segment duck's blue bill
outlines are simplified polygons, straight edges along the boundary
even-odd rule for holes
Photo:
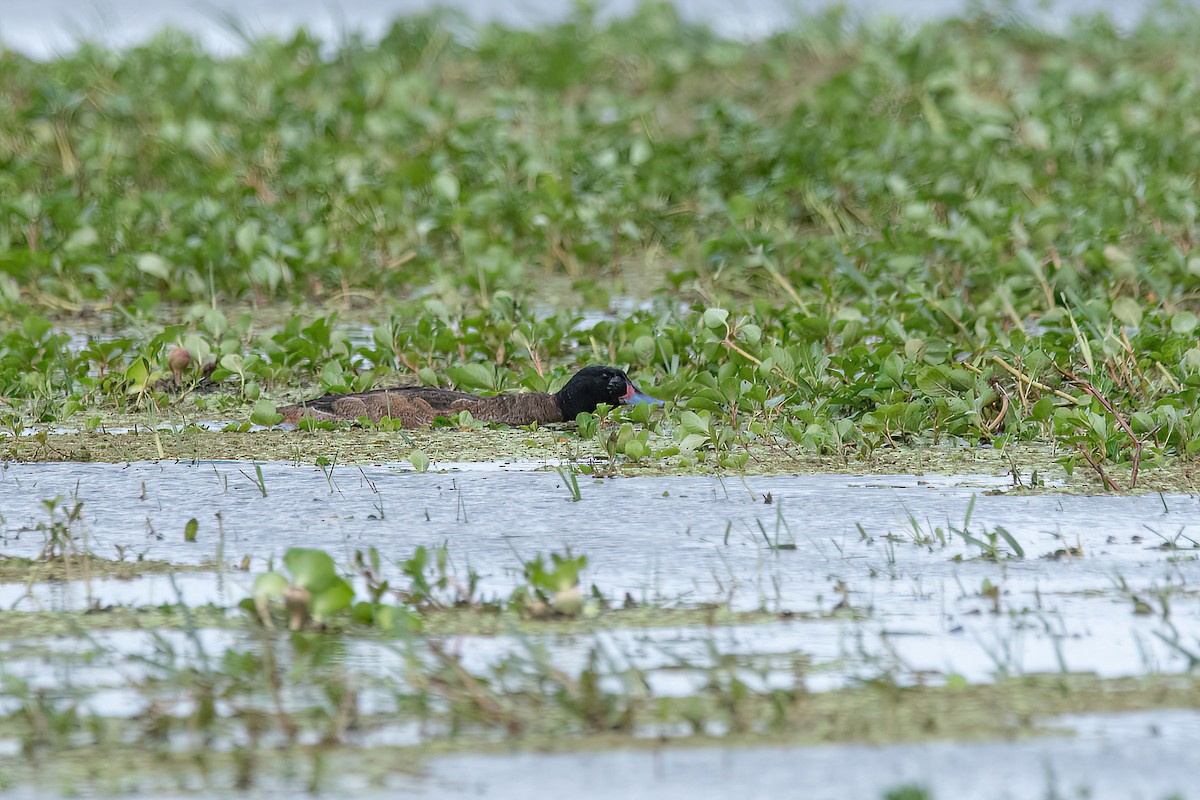
[[[634,389],[633,393],[629,397],[621,399],[625,405],[635,405],[639,403],[646,403],[653,406],[665,406],[665,401],[653,397],[638,390]]]

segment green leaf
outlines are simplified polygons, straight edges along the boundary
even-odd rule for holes
[[[171,265],[166,259],[156,254],[148,253],[138,256],[137,263],[137,268],[142,272],[165,281],[169,279],[171,275]]]
[[[1174,332],[1185,335],[1192,333],[1197,327],[1200,321],[1195,314],[1189,311],[1182,311],[1175,314],[1171,320],[1171,327]]]
[[[257,597],[276,598],[280,597],[289,584],[285,576],[274,571],[260,574],[256,577],[253,588],[253,594]]]
[[[1010,547],[1017,558],[1022,559],[1026,556],[1023,549],[1014,536],[1001,526],[996,526],[996,533],[1000,535]]]
[[[653,361],[655,354],[656,346],[654,338],[645,334],[634,341],[634,350],[638,364],[649,364]]]
[[[244,361],[241,355],[235,354],[228,354],[221,357],[220,362],[221,367],[235,374],[242,374]]]
[[[375,620],[374,605],[366,601],[361,601],[353,605],[351,613],[351,619],[356,623],[362,625],[369,626],[373,624]]]
[[[460,186],[458,178],[450,172],[441,172],[433,179],[433,191],[441,198],[449,202],[456,202],[459,196]]]
[[[447,368],[446,372],[456,386],[469,389],[493,389],[495,384],[495,372],[494,367],[480,363],[471,363]]]
[[[63,242],[63,249],[69,252],[83,249],[96,244],[99,240],[99,234],[93,227],[85,225],[74,230],[68,238]]]
[[[1140,325],[1142,320],[1143,312],[1141,305],[1134,299],[1126,297],[1122,297],[1114,301],[1112,305],[1112,315],[1124,324],[1131,327],[1136,327]]]
[[[723,328],[726,326],[729,315],[729,310],[718,308],[708,308],[703,315],[703,323],[705,327],[717,329]]]
[[[430,465],[430,459],[422,450],[416,449],[410,452],[409,458],[415,470],[420,473],[426,472]]]
[[[295,585],[307,589],[315,595],[338,579],[336,575],[334,561],[328,554],[320,550],[300,548],[291,548],[285,553],[284,563]]]
[[[235,234],[235,243],[239,250],[244,254],[249,255],[253,253],[259,236],[260,226],[258,220],[249,220],[240,226]]]
[[[1034,420],[1043,422],[1050,419],[1055,409],[1055,405],[1051,397],[1041,397],[1034,405],[1031,410],[1031,416]]]
[[[278,413],[274,403],[264,399],[255,403],[251,412],[250,419],[253,424],[269,427],[279,424],[283,419],[283,415]]]
[[[129,364],[124,373],[124,377],[127,384],[127,392],[131,394],[145,391],[149,388],[150,370],[149,365],[144,357],[139,357]]]
[[[686,409],[680,416],[680,423],[683,429],[688,433],[707,434],[708,430],[708,424],[696,413]]]
[[[354,599],[354,593],[352,587],[343,579],[339,577],[318,591],[312,590],[311,612],[314,618],[321,619],[327,618],[349,607]]]

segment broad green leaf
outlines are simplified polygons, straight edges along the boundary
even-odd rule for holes
[[[354,598],[354,592],[350,585],[343,579],[339,577],[334,579],[329,583],[319,590],[312,590],[311,612],[316,619],[326,619],[335,614],[349,608]]]
[[[703,316],[703,323],[707,328],[720,329],[726,326],[729,315],[729,311],[721,308],[709,308],[704,311]]]
[[[284,589],[289,585],[288,580],[284,576],[277,572],[268,572],[260,574],[256,577],[253,588],[253,594],[260,597],[275,598],[281,597]]]
[[[283,419],[283,415],[277,412],[275,404],[268,400],[260,400],[254,404],[250,417],[251,422],[255,424],[270,427],[280,423]]]
[[[138,257],[137,262],[138,269],[142,272],[162,280],[168,280],[171,275],[171,265],[166,259],[156,254],[146,253]]]
[[[1196,329],[1200,321],[1195,314],[1189,311],[1181,311],[1172,316],[1171,323],[1171,327],[1174,332],[1185,335],[1190,334]]]
[[[301,548],[291,548],[285,552],[284,563],[295,585],[309,590],[315,595],[334,582],[337,578],[333,559],[326,553],[320,550]]]
[[[1140,325],[1142,320],[1143,312],[1141,305],[1135,300],[1127,297],[1123,297],[1114,301],[1112,305],[1112,312],[1114,316],[1124,324],[1131,327],[1136,327]]]

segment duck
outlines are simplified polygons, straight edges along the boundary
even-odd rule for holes
[[[400,421],[403,428],[428,427],[436,417],[446,417],[467,410],[475,420],[516,426],[521,425],[572,422],[581,412],[593,412],[601,403],[610,405],[647,403],[653,406],[662,406],[665,402],[640,391],[623,370],[609,366],[589,366],[581,369],[556,393],[532,392],[511,393],[485,397],[465,392],[426,386],[403,386],[346,394],[327,394],[316,399],[277,408],[285,424],[297,424],[304,419],[319,421],[353,421],[364,417],[376,422],[386,417]]]

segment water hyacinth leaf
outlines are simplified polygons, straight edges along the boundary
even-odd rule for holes
[[[145,392],[148,388],[151,374],[150,365],[144,357],[138,357],[123,371],[128,393],[132,394]]]
[[[50,320],[37,314],[27,314],[21,322],[20,330],[25,337],[33,342],[42,342],[53,329],[54,325]]]
[[[283,419],[283,415],[277,412],[275,404],[268,400],[259,400],[254,405],[250,417],[250,419],[253,424],[269,427],[279,424]]]
[[[258,597],[277,598],[282,597],[283,591],[289,584],[287,578],[280,573],[271,571],[261,574],[256,577],[253,588],[253,594]]]
[[[1135,300],[1131,298],[1123,297],[1114,301],[1112,305],[1112,313],[1120,322],[1127,326],[1136,327],[1140,325],[1143,313],[1141,305]]]
[[[634,351],[637,359],[637,363],[645,365],[651,363],[654,358],[656,347],[654,339],[649,336],[640,336],[634,343]]]
[[[1053,399],[1049,397],[1041,397],[1033,406],[1031,410],[1031,417],[1035,420],[1043,422],[1049,420],[1053,414],[1055,409],[1055,405]]]
[[[479,363],[472,363],[448,368],[446,372],[456,386],[466,389],[490,389],[495,387],[495,371],[491,366]]]
[[[351,613],[351,618],[356,624],[367,626],[373,625],[376,619],[375,607],[372,603],[365,601],[359,601],[352,606]]]
[[[138,256],[137,263],[138,269],[142,272],[165,281],[169,279],[171,274],[171,265],[166,259],[156,254],[148,253]]]
[[[1181,334],[1191,334],[1200,324],[1200,319],[1193,313],[1189,311],[1182,311],[1173,315],[1171,319],[1171,329],[1175,332]]]
[[[99,233],[95,228],[89,225],[84,225],[74,230],[68,238],[63,242],[63,249],[67,251],[75,251],[84,249],[93,246],[99,242]]]
[[[698,414],[692,411],[684,411],[679,419],[683,430],[689,433],[700,434],[706,434],[708,430],[708,425]]]
[[[1156,423],[1152,414],[1144,411],[1139,411],[1131,415],[1129,419],[1130,425],[1135,432],[1139,434],[1145,434],[1152,431],[1156,428]]]
[[[412,451],[409,455],[410,462],[415,470],[420,473],[427,472],[430,466],[430,458],[421,450],[417,449]]]
[[[260,230],[260,224],[258,220],[248,220],[239,227],[235,234],[235,244],[242,253],[246,255],[251,255],[255,250],[259,238]]]
[[[301,548],[290,548],[285,552],[284,563],[295,585],[307,589],[315,594],[338,580],[333,559],[326,553],[320,550]]]
[[[255,258],[250,267],[250,277],[255,284],[264,285],[271,291],[276,290],[285,279],[287,272],[286,268],[280,262],[265,255],[261,255]]]
[[[326,619],[350,607],[354,597],[353,589],[344,579],[337,577],[319,590],[312,590],[311,612],[316,619]]]
[[[434,178],[433,187],[435,194],[442,199],[449,202],[455,202],[459,199],[460,187],[458,178],[450,172],[441,172]]]
[[[638,403],[627,412],[629,417],[633,422],[645,425],[649,423],[653,415],[653,406],[647,403]]]

